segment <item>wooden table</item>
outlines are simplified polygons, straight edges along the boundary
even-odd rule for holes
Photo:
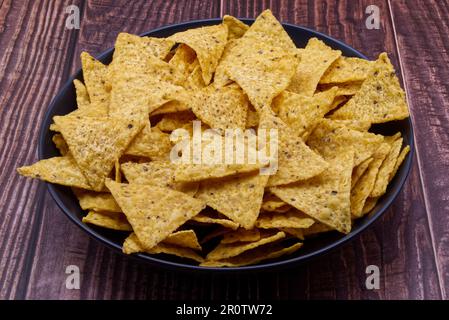
[[[42,0],[38,1],[2,0],[0,4],[0,131],[1,142],[0,165],[0,236],[0,299],[288,299],[434,299],[449,298],[449,117],[449,42],[446,37],[449,30],[449,5],[447,1],[402,0],[256,1],[237,0],[189,1],[126,1]],[[384,217],[357,239],[328,255],[283,273],[253,274],[236,276],[196,275],[168,272],[124,257],[91,239],[68,220],[60,211],[41,182],[20,177],[15,171],[16,167],[36,161],[39,125],[47,106],[66,79],[80,67],[79,53],[85,50],[95,55],[112,46],[118,32],[140,33],[163,25],[230,14],[239,17],[256,17],[264,8],[270,8],[281,21],[310,27],[344,41],[373,59],[382,51],[387,51],[400,74],[407,93],[415,130],[416,150],[411,173],[401,194]],[[69,265],[78,265],[81,271],[81,290],[67,290],[65,268]],[[66,6],[77,5],[81,13],[80,30],[65,28]],[[380,290],[366,290],[366,267],[373,264],[380,267]],[[365,8],[372,3],[380,8],[380,29],[367,30]]]

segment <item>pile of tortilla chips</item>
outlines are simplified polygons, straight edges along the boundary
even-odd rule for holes
[[[250,27],[232,16],[225,16],[221,24],[188,30],[165,38],[140,37],[123,33],[118,35],[111,65],[104,65],[85,52],[81,56],[84,81],[74,80],[78,108],[69,114],[55,117],[50,129],[55,132],[53,140],[62,155],[17,169],[21,175],[71,187],[86,215],[83,219],[84,223],[127,233],[122,252],[174,255],[210,267],[237,267],[277,258],[297,251],[309,237],[331,231],[348,234],[355,220],[371,212],[383,195],[409,151],[400,133],[384,136],[370,132],[372,125],[407,118],[409,114],[404,94],[393,67],[385,52],[375,61],[346,57],[317,38],[310,39],[305,48],[298,48],[268,9]],[[261,129],[276,129],[278,133],[278,169],[271,175],[260,174],[261,164],[216,164],[212,166],[181,164],[169,160],[174,143],[169,134],[179,128],[192,131],[192,120],[200,120],[204,128],[216,129],[219,135],[228,128],[251,129],[259,135]]]

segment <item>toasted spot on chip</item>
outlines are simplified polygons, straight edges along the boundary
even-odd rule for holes
[[[138,129],[125,119],[121,119],[104,117],[86,117],[64,116],[55,116],[54,120],[60,129],[63,136],[69,148],[71,154],[84,175],[88,180],[94,190],[99,191],[103,188],[104,180],[110,173],[115,163],[123,153]]]
[[[301,138],[295,135],[294,131],[290,128],[279,118],[268,112],[261,113],[259,129],[272,129],[277,130],[278,136],[278,152],[277,156],[278,166],[276,173],[270,176],[267,186],[272,186],[286,184],[301,180],[305,180],[319,174],[324,171],[327,166],[327,162],[318,154],[313,151],[305,144]],[[276,158],[276,154],[270,154],[270,157]]]
[[[295,209],[292,209],[285,213],[261,213],[258,218],[256,222],[256,227],[263,229],[282,228],[307,228],[314,224],[315,221],[310,217]]]
[[[352,57],[344,57],[342,56],[337,59],[331,65],[320,79],[320,84],[357,82],[364,81],[368,75],[373,62],[364,59]]]
[[[18,173],[26,177],[34,178],[53,183],[72,187],[76,187],[86,189],[92,189],[92,188],[72,157],[70,156],[65,156],[63,157],[57,157],[41,160],[29,166],[24,166],[17,169]]]
[[[258,241],[261,237],[261,235],[258,229],[254,229],[248,230],[240,228],[240,229],[226,233],[225,233],[221,242],[221,243],[226,244],[240,242],[251,242]]]
[[[129,145],[125,152],[126,155],[130,155],[146,157],[152,159],[168,159],[170,151],[172,147],[170,140],[169,134],[164,133],[159,130],[159,128],[151,128],[149,122],[135,137]]]
[[[228,29],[228,40],[234,39],[241,38],[249,28],[250,27],[238,19],[232,16],[228,15],[224,15],[223,18],[223,24],[227,25]]]
[[[245,128],[248,105],[248,101],[242,91],[238,89],[229,87],[219,88],[212,86],[207,87],[198,91],[193,98],[191,107],[194,114],[211,128],[224,130],[227,129]]]
[[[196,197],[205,201],[208,206],[218,211],[246,229],[252,229],[258,217],[262,201],[264,191],[269,175],[260,175],[258,172],[254,174],[241,175],[227,178],[205,180],[200,183],[200,187],[196,195]]]
[[[84,210],[92,210],[98,212],[113,212],[117,213],[117,212],[121,213],[122,211],[111,194],[102,192],[101,193],[88,191],[83,190],[74,188],[73,190],[75,194],[79,201],[80,207]]]
[[[270,191],[283,200],[304,213],[313,218],[343,233],[349,233],[351,229],[350,196],[351,175],[353,164],[353,158],[354,152],[350,151],[342,154],[331,161],[329,167],[320,175],[305,181],[299,182],[289,185],[270,188]]]
[[[384,142],[376,151],[373,156],[373,161],[369,164],[368,168],[356,184],[351,191],[351,215],[357,218],[362,216],[363,212],[363,208],[366,200],[370,194],[373,189],[378,172],[381,165],[384,160],[388,154],[391,148],[389,144]]]
[[[199,243],[198,239],[194,230],[182,230],[173,233],[168,236],[163,242],[165,244],[169,244],[174,245],[180,247],[190,248],[196,250],[202,250],[202,248],[200,244]]]
[[[363,83],[359,91],[342,107],[334,112],[331,117],[334,119],[352,119],[367,120],[373,123],[380,123],[407,118],[409,114],[405,98],[405,94],[400,85],[393,66],[385,53],[382,53],[372,67],[367,78]]]
[[[82,52],[81,56],[81,60],[83,72],[83,76],[87,91],[89,96],[90,102],[88,108],[94,109],[97,116],[103,116],[108,114],[109,105],[110,99],[110,94],[106,86],[107,67],[100,62],[96,60],[86,52]]]
[[[336,60],[341,56],[341,51],[337,50],[334,50],[328,46],[322,41],[312,37],[308,42],[305,48],[301,53],[301,57],[293,78],[287,90],[307,96],[312,96],[316,90],[319,82],[321,78],[326,71],[332,64]]]
[[[176,182],[174,178],[175,176],[176,165],[168,160],[157,160],[146,163],[137,163],[129,162],[122,164],[121,168],[127,180],[131,183],[146,185],[151,185],[168,188],[182,192],[183,192],[192,196],[198,191],[198,183],[192,182]]]
[[[303,243],[297,243],[285,248],[284,248],[279,245],[269,245],[260,247],[253,249],[233,258],[225,259],[217,261],[213,260],[207,260],[200,264],[201,266],[208,267],[237,267],[249,265],[258,263],[266,260],[275,259],[280,257],[284,255],[288,255],[293,253],[302,247]]]
[[[142,245],[146,249],[151,249],[191,218],[200,212],[205,206],[204,202],[193,198],[181,192],[175,191],[171,189],[147,185],[131,184],[123,184],[117,183],[111,180],[107,180],[106,185],[125,214]]]
[[[285,237],[285,233],[280,231],[276,233],[266,233],[262,235],[260,239],[254,242],[247,242],[223,243],[223,241],[208,254],[206,258],[208,260],[219,260],[237,256],[242,253],[249,250],[256,248],[265,244],[271,243],[279,240]]]
[[[210,83],[214,72],[226,44],[228,35],[228,29],[226,25],[221,24],[219,25],[209,26],[186,30],[186,31],[176,33],[168,38],[169,39],[179,43],[183,43],[189,46],[195,51],[201,67],[203,79],[206,85]]]
[[[77,107],[80,109],[88,108],[90,105],[90,100],[89,95],[85,86],[80,80],[76,79],[73,81],[74,87],[75,85],[76,95]]]
[[[152,248],[148,250],[143,248],[142,244],[134,232],[129,237],[125,239],[123,246],[123,252],[126,254],[130,254],[134,253],[143,252],[151,254],[165,254],[174,255],[182,258],[186,258],[200,263],[205,260],[193,250],[189,248],[181,247],[169,244],[164,243],[160,243]]]
[[[119,212],[99,212],[91,210],[86,216],[81,219],[83,223],[91,224],[105,228],[122,231],[132,231],[132,227],[128,222],[124,214]]]
[[[226,55],[224,71],[231,79],[239,84],[248,97],[253,106],[258,110],[260,110],[270,105],[273,98],[285,89],[289,85],[290,81],[294,74],[296,66],[298,62],[296,47],[281,25],[272,14],[270,10],[266,10],[259,15],[255,21],[241,38],[235,40],[235,45],[231,47]]]

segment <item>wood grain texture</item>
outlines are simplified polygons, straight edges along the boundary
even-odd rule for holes
[[[438,19],[447,18],[447,8],[438,2],[435,9],[429,8],[414,12],[414,1],[391,1],[390,7],[387,0],[251,1],[242,0],[184,1],[48,1],[33,2],[4,0],[0,8],[0,88],[3,93],[0,97],[0,134],[4,148],[0,156],[0,179],[3,189],[0,199],[0,232],[2,239],[0,246],[0,299],[24,298],[31,299],[184,299],[188,300],[269,299],[439,299],[448,290],[447,249],[447,197],[444,192],[449,181],[444,175],[448,165],[447,106],[447,72],[438,66],[447,64],[448,60],[443,28],[439,28]],[[387,51],[398,71],[403,73],[413,112],[419,152],[408,180],[401,194],[383,218],[359,238],[328,255],[301,266],[280,272],[226,276],[174,273],[130,259],[95,242],[63,216],[40,182],[24,179],[13,173],[16,167],[36,161],[37,126],[46,107],[64,80],[80,66],[79,55],[84,49],[94,56],[112,46],[118,31],[139,33],[167,24],[228,14],[243,17],[256,17],[264,8],[270,8],[281,21],[307,26],[342,40],[373,59],[382,51]],[[64,10],[68,4],[77,4],[81,10],[81,30],[68,30],[64,28],[65,17]],[[365,287],[365,267],[371,264],[379,265],[381,272],[381,290],[368,291]],[[381,30],[365,29],[365,7],[372,4],[379,6],[381,14]],[[81,273],[81,290],[65,289],[65,268],[71,264],[79,266]],[[434,36],[428,38],[424,25],[433,19]],[[416,46],[424,53],[420,59],[415,60]],[[436,44],[442,51],[436,53],[430,50]],[[430,144],[425,141],[430,138],[438,142]],[[406,22],[411,17],[416,25]],[[447,27],[446,20],[439,22]],[[431,161],[436,156],[439,162]]]
[[[447,34],[449,30],[449,3],[445,1],[413,1],[390,1],[391,10],[397,36],[398,50],[401,58],[404,80],[407,85],[409,102],[413,115],[419,167],[423,184],[424,197],[432,232],[432,242],[437,261],[439,282],[443,292],[443,297],[447,300],[449,293],[449,183],[448,175],[449,167],[449,73],[447,66],[449,62],[449,45],[447,41]]]

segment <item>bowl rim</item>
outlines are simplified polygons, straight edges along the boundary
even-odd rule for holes
[[[58,195],[54,185],[50,183],[45,182],[48,190],[53,199],[66,217],[91,237],[127,257],[136,259],[143,262],[155,264],[166,269],[191,272],[238,273],[252,271],[269,271],[292,267],[321,256],[328,253],[354,239],[380,218],[387,210],[396,199],[403,187],[410,173],[415,150],[414,143],[414,135],[413,124],[410,116],[407,120],[409,124],[410,131],[409,141],[410,151],[402,165],[405,172],[402,176],[398,186],[381,207],[365,219],[364,223],[357,229],[331,243],[304,255],[271,262],[247,266],[222,268],[216,267],[206,267],[185,263],[175,262],[158,258],[154,255],[143,254],[141,253],[129,255],[125,255],[122,251],[122,246],[107,238],[85,224],[73,214]],[[59,90],[48,106],[42,119],[39,136],[38,149],[38,156],[39,160],[44,159],[45,149],[45,137],[49,129],[48,125],[53,115],[53,111],[59,100],[65,95],[67,90],[72,86],[72,82],[81,74],[82,70],[78,69],[74,74],[69,77]],[[329,43],[334,43],[351,51],[358,57],[364,59],[368,59],[365,55],[345,43],[330,36],[310,28],[289,23],[280,23],[285,27],[302,30],[314,36],[318,36]],[[139,34],[141,36],[150,36],[155,33],[181,27],[186,27],[203,24],[209,25],[223,20],[220,18],[194,20],[162,26]],[[113,48],[109,48],[101,53],[96,58],[100,60],[106,58],[113,52]],[[248,18],[238,18],[242,21],[251,24],[256,19]]]

